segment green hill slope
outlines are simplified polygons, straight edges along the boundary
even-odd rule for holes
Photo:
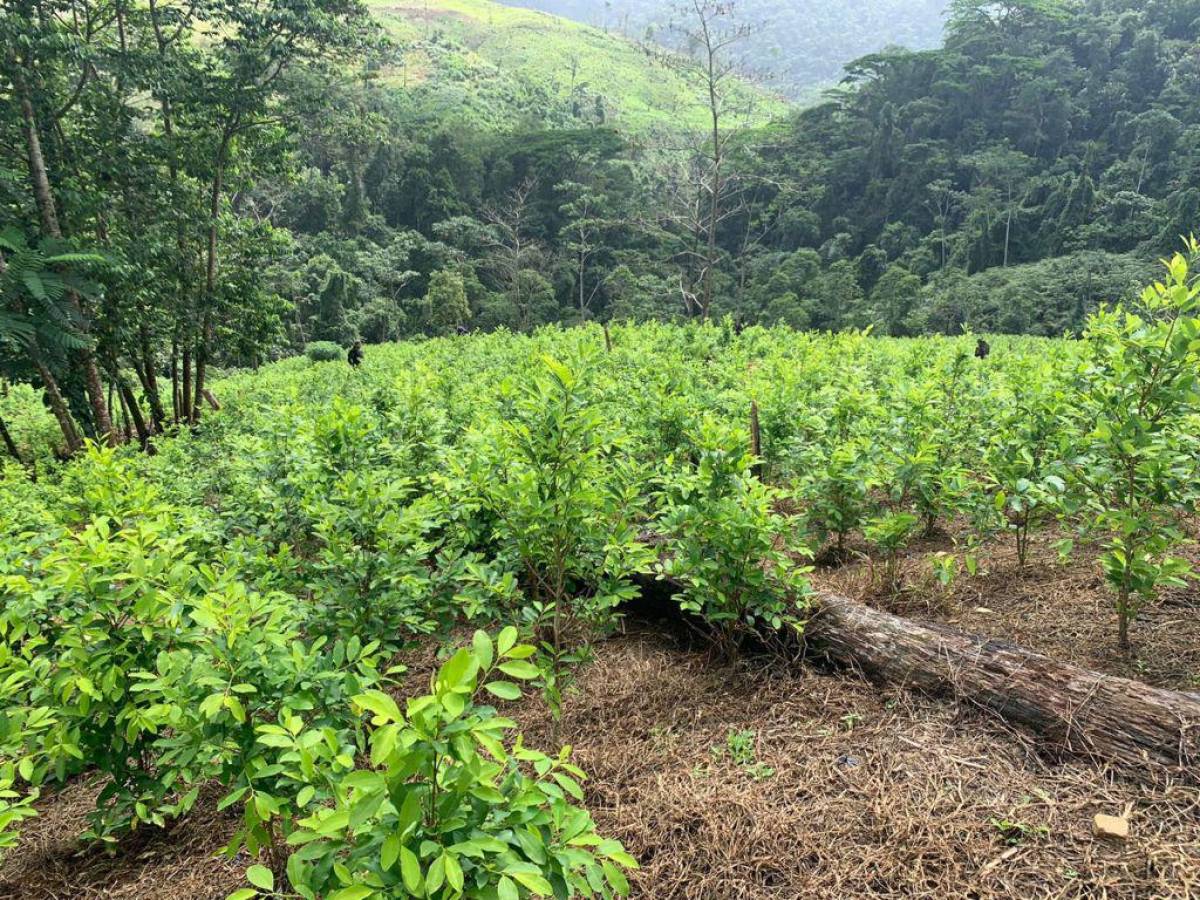
[[[449,120],[491,129],[523,125],[574,127],[589,124],[608,124],[636,133],[662,128],[702,127],[705,111],[696,87],[630,41],[595,28],[531,10],[507,7],[489,0],[367,0],[373,13],[399,48],[394,61],[379,76],[401,88],[399,102],[410,105],[415,120]],[[737,88],[743,99],[754,101],[756,121],[765,121],[787,109],[783,101],[746,84]]]
[[[941,41],[948,0],[741,0],[732,7],[734,20],[749,30],[739,49],[743,68],[769,80],[780,91],[795,98],[805,98],[840,78],[843,66],[859,57],[895,44],[914,49],[935,48]],[[536,9],[639,38],[650,37],[670,47],[679,44],[676,28],[685,17],[671,0],[502,0],[509,5]]]

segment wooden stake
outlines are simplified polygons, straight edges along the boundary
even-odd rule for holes
[[[752,467],[752,475],[761,480],[764,473],[764,465],[762,461],[761,431],[759,417],[759,412],[756,401],[752,401],[750,411],[751,450],[755,458],[755,462]]]

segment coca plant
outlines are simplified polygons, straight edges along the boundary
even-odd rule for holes
[[[1069,435],[1063,427],[1067,414],[1066,394],[1051,363],[1045,363],[1035,371],[1029,385],[1012,399],[1010,407],[996,418],[984,456],[985,483],[988,491],[985,511],[995,526],[1013,535],[1019,567],[1024,567],[1028,561],[1031,535],[1039,527],[1046,524],[1062,512],[1067,473],[1064,460],[1070,457]]]
[[[593,398],[589,379],[547,355],[536,374],[516,393],[507,422],[492,424],[477,444],[482,457],[467,469],[483,508],[492,516],[499,559],[518,573],[527,602],[520,616],[541,639],[546,661],[544,687],[555,712],[560,708],[563,680],[572,664],[580,661],[593,633],[613,626],[617,605],[637,595],[630,576],[649,568],[653,552],[640,542],[631,523],[641,506],[639,470],[627,457],[620,432],[607,420]]]
[[[617,841],[602,838],[582,803],[584,773],[569,761],[570,747],[550,756],[526,747],[512,720],[502,717],[486,698],[519,699],[518,682],[536,678],[540,672],[529,661],[537,649],[517,642],[518,630],[508,626],[493,640],[481,630],[432,676],[429,694],[408,699],[404,711],[389,694],[374,689],[353,698],[354,706],[369,716],[368,763],[354,766],[349,754],[320,731],[306,732],[294,717],[260,727],[260,741],[280,753],[280,769],[313,786],[297,795],[308,811],[286,838],[293,851],[285,868],[292,890],[309,900],[361,900],[368,897],[471,898],[514,900],[524,897],[616,897],[629,893],[625,870],[637,864]],[[251,883],[268,894],[275,890],[277,873],[258,865],[246,873]],[[239,900],[259,893],[252,887],[234,894]]]
[[[1180,516],[1193,510],[1197,491],[1198,446],[1193,417],[1200,408],[1200,286],[1193,268],[1200,255],[1200,246],[1192,239],[1186,249],[1164,262],[1165,279],[1148,287],[1136,304],[1101,310],[1090,318],[1086,334],[1091,353],[1080,375],[1080,398],[1075,408],[1083,438],[1081,451],[1071,470],[1083,510],[1088,513],[1088,530],[1103,540],[1102,568],[1114,596],[1120,649],[1130,651],[1129,626],[1144,605],[1166,586],[1180,586],[1193,574],[1189,563],[1172,552],[1185,538]]]
[[[802,569],[783,542],[790,531],[789,523],[772,509],[779,492],[761,483],[751,472],[755,459],[748,451],[745,434],[706,420],[694,442],[700,451],[696,463],[679,466],[670,458],[660,495],[662,511],[656,527],[666,539],[659,568],[660,577],[673,579],[682,586],[675,598],[684,611],[702,617],[713,629],[717,644],[727,656],[733,656],[749,638],[772,640],[782,629],[802,632],[810,587]]]

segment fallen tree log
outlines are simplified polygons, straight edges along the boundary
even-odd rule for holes
[[[816,592],[813,613],[805,629],[806,656],[818,655],[873,678],[934,695],[950,696],[993,713],[1031,732],[1047,749],[1112,765],[1131,775],[1167,772],[1200,783],[1200,693],[1168,691],[1127,679],[1089,671],[1004,641],[970,634],[942,624],[915,622],[828,592]],[[679,583],[643,575],[635,580],[641,586],[641,611],[658,616],[688,619],[694,632],[705,628],[703,621],[683,614],[670,598],[683,589]]]
[[[805,633],[810,646],[836,662],[862,671],[866,675],[934,694],[947,694],[999,714],[1005,720],[1028,728],[1056,749],[1110,763],[1126,771],[1165,768],[1190,780],[1200,780],[1200,694],[1162,690],[1139,682],[1085,670],[1001,640],[974,636],[944,625],[915,622],[829,593],[819,592],[817,609]]]

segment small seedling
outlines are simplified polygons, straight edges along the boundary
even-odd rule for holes
[[[736,731],[732,730],[727,735],[725,748],[729,756],[736,764],[744,766],[752,764],[755,760],[755,732],[751,730]]]
[[[710,748],[710,754],[716,762],[726,757],[740,767],[756,781],[762,781],[774,776],[775,770],[771,767],[757,761],[755,745],[756,735],[753,730],[731,730],[727,734],[724,745],[715,745]]]
[[[671,726],[665,725],[655,725],[650,729],[649,736],[653,747],[658,750],[667,749],[675,745],[678,740],[678,735],[672,730]]]
[[[988,821],[1000,834],[1008,844],[1015,846],[1020,845],[1029,839],[1047,836],[1051,832],[1047,825],[1032,825],[1028,823],[999,818],[993,818]]]

